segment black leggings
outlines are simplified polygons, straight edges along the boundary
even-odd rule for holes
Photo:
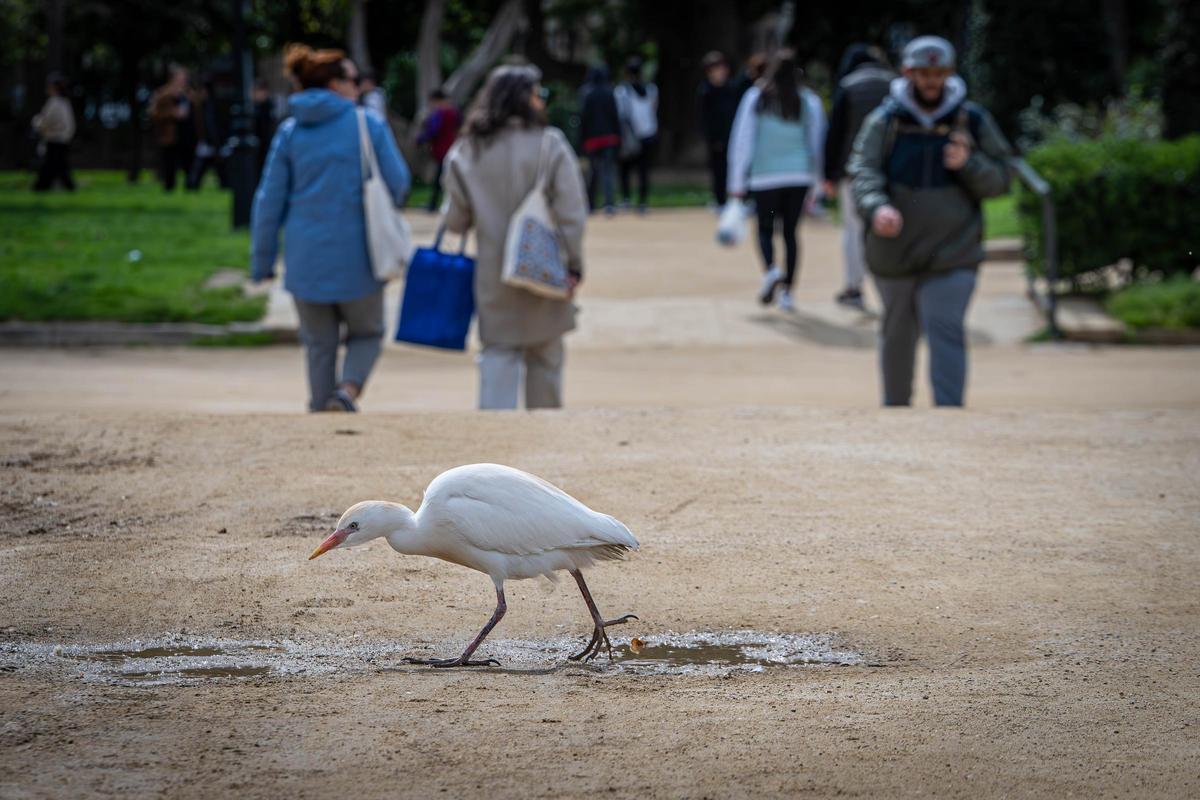
[[[34,188],[37,192],[51,189],[56,181],[61,181],[64,188],[70,191],[75,191],[75,185],[71,172],[69,162],[69,143],[63,143],[47,142],[45,152]]]
[[[629,202],[631,195],[631,173],[635,168],[638,175],[639,191],[638,202],[640,206],[646,206],[648,202],[649,186],[649,173],[653,163],[657,142],[655,136],[639,140],[641,145],[638,155],[620,161],[620,180],[621,194],[624,201]]]
[[[753,192],[758,222],[758,239],[764,262],[764,269],[768,269],[775,263],[773,237],[777,221],[781,223],[785,249],[785,272],[784,285],[790,289],[793,284],[797,268],[799,248],[797,234],[809,186],[790,186]]]

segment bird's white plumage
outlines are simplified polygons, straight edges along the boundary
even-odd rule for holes
[[[383,536],[394,549],[405,554],[432,556],[487,573],[500,585],[504,580],[545,576],[553,578],[557,570],[581,570],[600,560],[617,560],[640,545],[626,526],[609,515],[596,512],[548,482],[517,469],[495,464],[472,464],[445,471],[431,482],[416,513],[401,505],[382,501],[363,501],[345,511],[337,526],[345,537],[332,546],[361,544]]]
[[[626,526],[607,514],[598,513],[546,481],[516,469],[496,464],[473,464],[450,469],[432,480],[416,513],[402,505],[384,501],[366,501],[355,504],[342,515],[336,528],[310,556],[310,560],[336,547],[360,545],[383,536],[396,552],[439,558],[489,574],[496,586],[497,606],[490,620],[457,659],[418,659],[413,662],[442,667],[496,664],[494,659],[472,661],[470,656],[505,614],[504,581],[542,576],[553,578],[558,570],[571,570],[595,624],[591,642],[571,660],[592,659],[604,649],[612,656],[612,645],[605,628],[637,619],[633,614],[605,621],[591,596],[581,571],[598,560],[617,560],[640,545]]]
[[[639,543],[626,526],[610,516],[595,511],[548,482],[520,470],[496,464],[474,464],[447,470],[431,482],[415,518],[419,527],[433,536],[445,550],[443,557],[494,575],[516,578],[550,575],[557,569],[583,569],[595,561],[621,558],[625,551],[638,549]]]

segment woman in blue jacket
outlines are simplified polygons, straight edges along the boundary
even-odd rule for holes
[[[311,411],[356,411],[358,399],[381,350],[383,332],[383,284],[374,278],[368,252],[362,190],[363,181],[356,106],[358,95],[356,66],[339,50],[315,50],[296,44],[287,50],[286,67],[301,89],[289,98],[290,118],[283,122],[274,136],[252,211],[252,278],[257,282],[274,277],[281,228],[285,235],[285,288],[293,295],[300,322],[300,335],[306,349]],[[380,172],[398,207],[402,205],[410,186],[410,173],[384,120],[367,113],[366,122]],[[337,362],[341,326],[345,325],[346,352],[339,375]]]

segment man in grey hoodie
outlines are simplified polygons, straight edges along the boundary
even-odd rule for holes
[[[929,341],[931,380],[936,405],[962,406],[967,369],[964,319],[983,257],[981,200],[1008,192],[1010,146],[986,110],[966,100],[966,85],[954,72],[955,51],[948,41],[925,35],[910,42],[903,51],[903,75],[892,83],[889,95],[863,124],[847,167],[857,208],[868,227],[865,256],[885,306],[880,337],[884,405],[910,405],[916,346],[922,332]]]

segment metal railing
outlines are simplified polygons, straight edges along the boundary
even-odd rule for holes
[[[1056,339],[1062,337],[1056,320],[1057,306],[1058,258],[1058,246],[1055,210],[1050,186],[1025,160],[1019,157],[1010,158],[1010,164],[1023,184],[1041,198],[1043,220],[1042,231],[1046,287],[1045,298],[1040,297],[1037,291],[1032,272],[1028,273],[1030,296],[1046,315],[1049,336]]]

